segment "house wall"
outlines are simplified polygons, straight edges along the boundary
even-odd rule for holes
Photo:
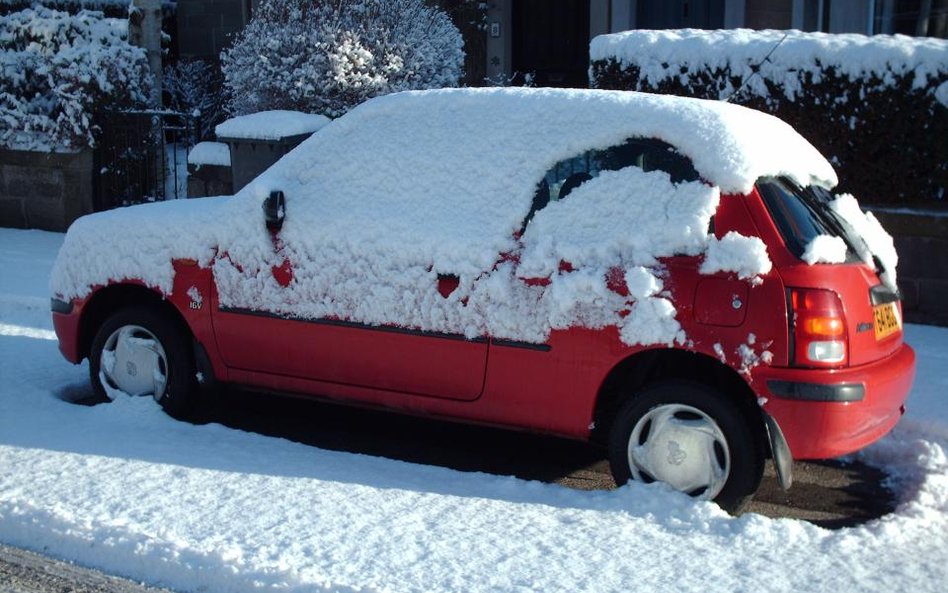
[[[249,21],[251,6],[259,2],[248,0],[177,0],[177,25],[179,57],[187,59],[199,59],[216,61],[221,51],[231,43],[234,37]]]
[[[833,0],[830,5],[828,31],[834,33],[871,33],[870,26],[870,7],[872,3],[866,0]]]
[[[791,27],[794,0],[746,0],[744,20],[741,26],[756,29],[787,29]]]

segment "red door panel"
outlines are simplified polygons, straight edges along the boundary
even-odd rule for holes
[[[460,336],[451,336],[322,320],[310,321],[287,319],[249,311],[222,311],[215,308],[214,325],[222,358],[229,367],[321,381],[460,400],[474,400],[480,395],[484,382],[488,345],[486,340],[467,340]]]

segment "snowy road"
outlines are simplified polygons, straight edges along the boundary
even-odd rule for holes
[[[75,406],[69,400],[87,392],[85,367],[73,367],[60,358],[49,321],[46,276],[62,235],[0,228],[0,542],[36,550],[151,584],[183,591],[469,592],[488,591],[744,591],[943,591],[948,574],[948,377],[948,329],[910,325],[906,337],[919,351],[919,377],[909,403],[910,412],[891,436],[860,455],[890,474],[899,505],[894,513],[859,527],[828,531],[804,522],[749,514],[735,520],[715,507],[654,486],[630,485],[614,491],[581,492],[552,485],[324,450],[215,425],[195,426],[167,419],[148,399],[125,399],[95,407]]]

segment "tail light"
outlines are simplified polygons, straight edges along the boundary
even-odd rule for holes
[[[828,290],[791,288],[789,296],[792,316],[790,322],[794,344],[793,349],[794,357],[792,362],[796,366],[830,368],[846,366],[848,359],[848,335],[842,304],[837,294]]]

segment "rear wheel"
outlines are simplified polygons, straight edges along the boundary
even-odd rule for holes
[[[151,396],[168,414],[179,418],[188,417],[196,407],[198,390],[195,377],[194,358],[191,345],[185,333],[173,319],[159,311],[145,307],[130,307],[116,312],[103,323],[93,340],[90,355],[90,379],[96,395],[103,400],[111,400],[122,394],[133,396]]]
[[[763,455],[745,416],[738,407],[723,394],[705,385],[683,381],[666,381],[647,386],[620,410],[610,436],[610,463],[615,480],[620,485],[631,479],[648,483],[660,480],[675,489],[701,499],[714,501],[727,511],[737,513],[752,498],[760,483],[763,467]]]

